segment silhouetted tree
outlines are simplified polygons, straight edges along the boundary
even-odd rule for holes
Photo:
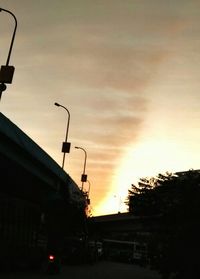
[[[164,174],[160,174],[154,178],[144,178],[139,181],[138,186],[132,185],[128,195],[127,202],[130,212],[136,215],[160,215],[159,227],[160,229],[152,234],[152,246],[157,255],[157,259],[158,267],[165,277],[166,278],[172,272],[176,273],[177,278],[200,278],[198,255],[200,250],[200,218],[200,170],[188,170],[190,171],[172,174],[168,173]]]

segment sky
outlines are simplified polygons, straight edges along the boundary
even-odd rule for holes
[[[63,155],[60,148],[65,138],[68,115],[65,109],[54,106],[55,101],[67,108],[70,113],[68,140],[71,144],[71,150],[65,159],[65,170],[80,187],[85,157],[83,150],[74,148],[80,146],[87,151],[86,171],[89,182],[84,183],[84,190],[90,193],[92,216],[125,212],[128,208],[124,203],[132,183],[137,184],[140,178],[155,176],[159,173],[182,171],[200,168],[199,146],[200,140],[200,91],[200,0],[53,0],[0,0],[0,7],[11,11],[17,17],[18,25],[9,65],[16,66],[12,84],[7,85],[7,90],[3,92],[0,107],[1,112],[19,127],[55,160],[61,166]],[[14,20],[8,13],[0,12],[0,65],[5,65],[14,27]]]

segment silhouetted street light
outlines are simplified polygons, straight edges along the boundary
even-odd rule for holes
[[[90,205],[90,197],[89,199],[90,188],[91,184],[89,180],[87,180],[89,187],[88,186],[88,191],[86,192],[87,196],[87,204]]]
[[[84,148],[76,146],[75,147],[76,149],[80,149],[84,152],[85,156],[84,163],[83,172],[81,177],[82,185],[81,189],[83,192],[83,186],[85,181],[86,183],[87,179],[87,175],[85,173],[86,165],[87,157],[87,153]]]
[[[88,196],[89,198],[90,188],[91,184],[89,180],[87,180],[89,186],[88,189],[87,194],[88,192]]]
[[[54,105],[60,107],[64,108],[67,112],[68,114],[68,118],[67,125],[66,134],[65,141],[63,143],[62,148],[63,156],[62,169],[64,169],[65,158],[65,154],[68,153],[70,153],[70,149],[71,143],[69,142],[67,142],[68,136],[69,127],[70,119],[70,114],[67,108],[57,103],[54,103]]]
[[[6,88],[6,83],[11,84],[12,82],[13,77],[15,68],[13,67],[15,66],[9,66],[9,63],[11,54],[14,41],[17,27],[17,20],[14,14],[8,10],[1,8],[0,7],[0,12],[3,11],[10,14],[14,18],[15,24],[15,25],[14,29],[10,46],[6,63],[6,65],[2,65],[0,71],[0,98],[3,91],[5,91],[7,87]]]

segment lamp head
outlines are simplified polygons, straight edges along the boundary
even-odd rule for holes
[[[60,105],[60,103],[59,105],[56,101],[54,104],[54,105],[59,107]]]
[[[75,147],[76,149],[80,149],[80,147],[76,146]]]

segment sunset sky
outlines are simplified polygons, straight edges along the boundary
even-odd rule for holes
[[[109,214],[127,210],[124,202],[132,183],[136,183],[140,178],[152,176],[169,171],[174,172],[200,168],[199,144],[200,140],[200,0],[195,0],[0,0],[0,7],[12,11],[18,19],[18,26],[11,57],[10,64],[15,66],[13,83],[7,86],[7,90],[3,93],[0,105],[0,111],[28,135],[61,166],[62,162],[61,145],[65,138],[67,115],[65,110],[54,105],[55,101],[66,107],[71,113],[68,140],[72,144],[70,154],[66,154],[65,169],[81,188],[80,179],[84,162],[84,152],[73,147],[80,146],[87,151],[86,173],[90,182],[90,196],[93,215]],[[14,25],[13,17],[4,12],[0,12],[0,65],[5,65]],[[89,183],[84,183],[85,190],[89,188]]]

